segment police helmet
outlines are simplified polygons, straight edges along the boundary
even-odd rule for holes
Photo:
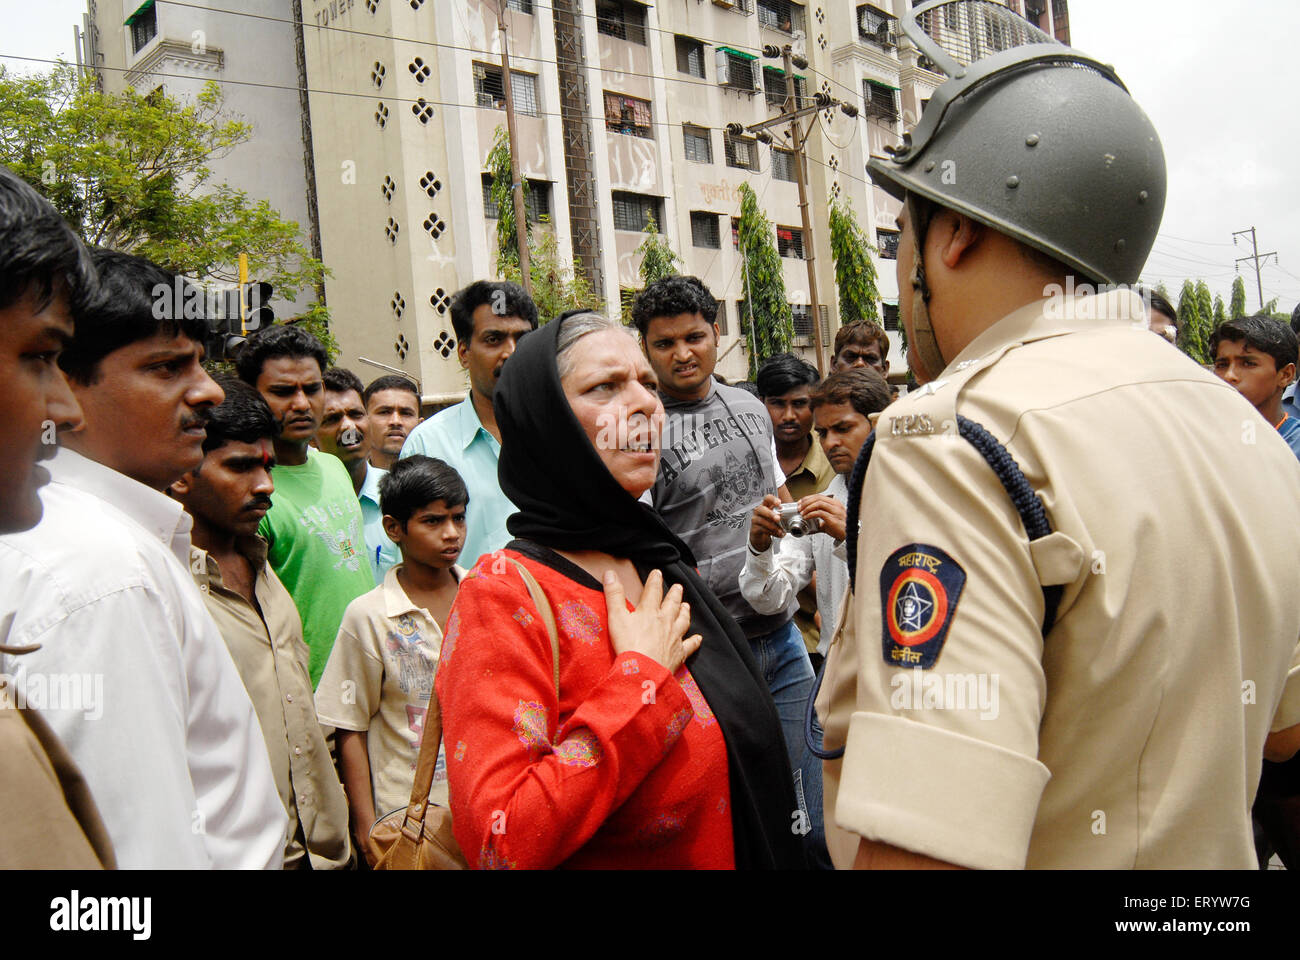
[[[987,0],[934,0],[909,11],[902,24],[906,34],[931,63],[950,78],[935,91],[918,124],[888,159],[872,158],[867,167],[875,183],[900,200],[909,192],[968,216],[1058,260],[1091,281],[1118,284],[1135,283],[1154,243],[1164,209],[1167,167],[1156,130],[1112,69],[1053,39],[1004,6]]]

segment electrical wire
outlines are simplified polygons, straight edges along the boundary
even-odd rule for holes
[[[404,43],[408,43],[463,52],[491,55],[492,51],[483,51],[457,45],[395,36],[350,28],[316,24],[317,30],[336,30],[340,32]],[[246,16],[268,21],[306,27],[310,25],[305,21],[213,7],[181,0],[157,0],[176,6],[233,16]],[[704,78],[695,78],[644,73],[636,71],[617,70],[612,72],[653,80],[701,85],[714,89],[719,85]],[[808,72],[847,92],[855,103],[859,94],[855,89],[832,76],[819,71],[809,64]],[[512,59],[533,63],[550,64],[553,60],[519,54],[511,54]],[[461,7],[453,2],[452,8],[466,36],[471,33],[461,15]],[[670,30],[646,25],[643,30],[673,36],[688,36]],[[693,37],[689,38],[714,47],[726,45],[715,39]],[[600,20],[599,14],[589,14],[578,10],[577,17]],[[553,7],[535,3],[532,9],[553,11]],[[764,65],[762,69],[775,69]],[[506,8],[511,13],[520,12]]]
[[[707,45],[717,47],[731,44],[713,39],[684,34],[679,34],[675,31],[657,27],[652,27],[647,24],[643,29],[648,32],[654,32],[667,35],[687,37]],[[810,62],[808,68],[809,73],[821,78],[829,83],[846,91],[855,99],[860,95],[858,91],[829,74],[823,73],[815,68]],[[534,10],[547,10],[554,11],[554,7],[538,3],[533,3]],[[585,19],[600,19],[599,14],[590,14],[579,11],[577,15]],[[805,30],[805,42],[813,42]],[[805,27],[807,27],[807,6],[805,6]],[[175,2],[175,0],[161,0],[161,2]]]
[[[1158,234],[1158,239],[1162,238],[1187,243],[1200,244],[1210,246],[1233,247],[1233,244],[1225,242],[1206,241],[1187,239],[1161,233],[1162,234]]]
[[[491,51],[480,51],[470,47],[411,38],[341,26],[310,24],[305,20],[234,10],[180,0],[156,0],[160,3],[212,13],[246,17],[259,20],[304,27],[313,26],[318,30],[327,30],[367,37],[377,38],[396,43],[409,43],[466,53],[491,55]],[[718,85],[705,79],[687,78],[665,74],[661,76],[633,71],[612,71],[646,79],[701,85],[716,89]],[[426,104],[454,108],[471,106],[441,101],[432,101],[425,98],[412,98],[391,96],[386,99],[396,103]],[[855,101],[858,95],[856,90],[831,76],[820,72],[810,65],[808,69],[810,73],[848,92]],[[805,150],[807,159],[831,170],[833,175],[841,176],[865,186],[872,185],[869,180],[831,167],[827,164],[813,157],[808,157]],[[330,91],[308,88],[305,92],[326,95],[348,96],[383,99],[378,89],[374,94],[343,91]],[[260,84],[254,81],[214,81],[274,89],[290,89],[298,92],[300,87],[274,84]],[[550,64],[552,60],[515,53],[511,55],[513,60]],[[642,27],[643,31],[682,37],[674,31],[647,25]],[[460,6],[453,3],[453,10],[464,32],[470,34],[462,17]],[[533,13],[539,10],[555,12],[553,6],[534,2]],[[543,117],[562,117],[559,113],[548,111],[538,111],[529,115]],[[693,37],[690,38],[716,47],[721,45],[717,39]],[[600,15],[587,13],[579,9],[576,14],[580,18],[601,20]],[[185,75],[171,75],[154,72],[152,76],[177,79],[194,79]],[[650,125],[674,128],[677,124],[666,121],[652,121]],[[57,61],[39,58],[15,57],[13,59],[52,63]],[[823,129],[823,133],[837,149],[848,150],[847,146],[837,144]],[[130,68],[111,68],[94,66],[90,69],[113,69],[123,73],[130,72]],[[607,118],[589,115],[586,120],[597,123]],[[511,14],[523,12],[511,10],[508,6],[505,10]]]
[[[475,104],[463,104],[444,101],[384,95],[380,91],[360,93],[307,87],[306,92],[310,94],[359,98],[384,103],[423,105],[453,109],[473,110],[482,109]],[[218,84],[299,92],[305,88],[293,85],[223,78],[209,78],[205,81]],[[866,186],[872,186],[866,178],[856,176],[844,170],[837,170],[826,163],[804,152],[808,161],[831,170],[834,175],[843,177]],[[0,53],[0,60],[9,59],[31,62],[52,64],[67,63],[58,59],[30,57]],[[176,74],[152,71],[148,75],[160,79],[200,80],[188,74]],[[679,128],[681,124],[663,120],[651,120],[650,125],[671,130]],[[556,112],[539,110],[525,115],[563,119],[563,114]],[[608,118],[603,115],[583,115],[582,119],[595,124],[606,124]],[[133,68],[100,66],[93,69],[128,73]],[[655,142],[654,138],[643,138]]]
[[[493,51],[431,40],[424,40],[339,26],[317,24],[304,20],[233,10],[179,0],[157,0],[157,2],[201,11],[239,17],[248,17],[260,20],[325,31],[332,31],[394,42],[489,56],[495,55]],[[658,80],[717,88],[718,84],[703,78],[660,75],[629,70],[616,69],[609,72],[645,79]],[[512,61],[517,61],[548,65],[555,63],[553,59],[512,52],[510,56]],[[471,33],[462,17],[460,6],[453,3],[452,7],[463,30],[468,37]],[[679,36],[671,31],[646,26],[646,30]],[[837,84],[857,96],[854,90],[830,77],[823,78]],[[597,14],[579,13],[582,18],[599,19]],[[715,46],[723,45],[714,40],[704,40],[700,42]],[[534,9],[553,9],[536,5]]]
[[[1222,261],[1214,261],[1184,256],[1179,253],[1175,253],[1159,249],[1158,247],[1153,247],[1150,255],[1207,266],[1222,268],[1226,268],[1226,264]]]

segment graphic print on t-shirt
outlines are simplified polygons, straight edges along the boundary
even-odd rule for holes
[[[766,484],[756,444],[767,445],[762,420],[755,413],[744,411],[727,417],[687,417],[669,423],[669,432],[660,468],[660,484],[667,489],[680,482],[687,492],[711,505],[703,518],[710,526],[744,527],[753,506],[762,499]]]
[[[333,555],[340,558],[333,564],[336,570],[345,566],[349,571],[359,570],[362,557],[356,546],[362,542],[358,524],[359,512],[348,519],[346,529],[334,529],[330,523],[331,514],[340,517],[346,515],[335,503],[327,504],[328,509],[315,505],[308,506],[299,517],[299,522],[324,543]]]
[[[748,517],[749,505],[762,498],[764,481],[757,456],[751,450],[740,459],[731,451],[727,451],[722,465],[713,464],[704,470],[700,479],[701,486],[711,486],[713,498],[720,506],[709,511],[707,518],[711,524],[724,523],[736,528],[742,526]]]
[[[400,690],[406,696],[425,702],[429,700],[435,676],[435,661],[430,657],[428,646],[414,618],[409,614],[403,614],[396,619],[395,628],[387,633],[385,645],[388,660],[392,668]]]

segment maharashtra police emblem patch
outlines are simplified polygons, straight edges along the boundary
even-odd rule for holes
[[[929,669],[937,660],[947,635],[966,577],[964,569],[945,552],[933,546],[922,544],[908,544],[893,552],[886,561],[880,575],[883,627],[882,634],[883,656],[885,664]]]

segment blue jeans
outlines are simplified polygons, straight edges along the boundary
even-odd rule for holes
[[[818,869],[832,869],[825,842],[821,761],[807,749],[804,732],[806,706],[814,684],[814,674],[802,636],[792,620],[768,634],[749,639],[750,647],[775,703],[795,780],[795,790],[802,818],[791,814],[791,830],[804,837],[809,866]]]

